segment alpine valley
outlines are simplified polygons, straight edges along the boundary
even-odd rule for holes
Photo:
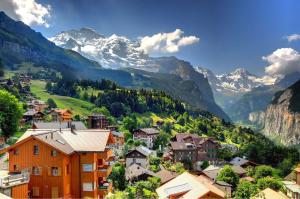
[[[7,16],[4,12],[0,12],[0,54],[5,64],[13,69],[22,63],[27,62],[33,62],[34,65],[56,69],[69,78],[92,79],[98,79],[103,78],[115,81],[122,86],[140,88],[153,88],[162,90],[171,95],[180,99],[201,110],[208,111],[226,120],[231,120],[215,102],[212,90],[207,80],[203,74],[196,72],[190,63],[173,57],[166,57],[152,58],[138,50],[138,43],[116,35],[106,38],[92,30],[87,28],[83,28],[79,30],[72,30],[68,32],[62,32],[49,40],[33,30],[22,22],[15,21]],[[55,43],[65,48],[58,47],[54,44]],[[110,65],[112,69],[108,68]]]

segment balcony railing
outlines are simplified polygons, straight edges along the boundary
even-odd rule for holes
[[[24,172],[26,173],[14,174],[8,174],[7,176],[3,177],[0,178],[0,186],[1,188],[5,188],[18,185],[21,184],[28,183],[29,181],[30,176],[29,172]]]

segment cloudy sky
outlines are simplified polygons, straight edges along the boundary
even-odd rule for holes
[[[40,32],[46,37],[50,37],[59,32],[73,28],[90,27],[98,32],[107,36],[115,34],[124,36],[141,41],[141,49],[153,56],[169,56],[174,55],[182,59],[189,61],[194,65],[206,67],[217,73],[229,72],[237,67],[244,67],[254,74],[285,74],[296,70],[300,71],[300,0],[225,0],[221,1],[215,0],[126,0],[17,0],[0,0],[0,10],[4,10],[8,15],[29,25],[34,29]]]

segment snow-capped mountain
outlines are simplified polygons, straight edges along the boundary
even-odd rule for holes
[[[48,39],[53,42],[57,45],[64,48],[71,49],[79,53],[88,58],[96,61],[102,65],[103,67],[116,69],[117,68],[127,67],[146,70],[149,71],[156,72],[157,68],[155,63],[149,56],[139,49],[140,45],[139,41],[133,41],[123,36],[119,36],[114,34],[108,37],[102,35],[89,28],[81,28],[80,30],[76,30],[64,31]]]
[[[216,75],[211,71],[208,69],[200,67],[195,67],[196,71],[203,74],[204,76],[208,78],[210,84],[213,88],[215,91],[220,92],[224,94],[228,94],[243,93],[251,91],[254,88],[259,86],[268,85],[272,85],[277,81],[279,77],[275,77],[267,76],[259,77],[248,72],[246,69],[242,68],[238,68],[232,72],[227,74]]]
[[[101,64],[103,67],[116,69],[121,68],[132,68],[144,70],[152,72],[172,73],[176,73],[186,79],[190,77],[183,77],[186,71],[180,72],[180,67],[183,65],[185,69],[189,68],[190,64],[181,61],[174,57],[153,58],[148,56],[149,55],[140,50],[140,42],[131,40],[123,36],[119,36],[114,34],[108,37],[106,37],[89,28],[82,28],[78,30],[74,30],[64,31],[48,39],[57,45],[64,48],[71,49],[92,60],[94,60]],[[200,67],[193,68],[198,72],[204,75],[208,79],[211,86],[215,91],[227,94],[242,93],[250,91],[253,88],[262,85],[268,85],[273,84],[276,78],[268,77],[258,77],[250,73],[243,68],[239,68],[228,74],[216,75],[208,69]]]

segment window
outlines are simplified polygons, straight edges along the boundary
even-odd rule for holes
[[[41,172],[42,168],[40,167],[33,167],[32,170],[32,174],[35,175],[41,175]]]
[[[51,150],[51,155],[52,157],[56,157],[57,155],[57,151],[55,150]]]
[[[59,175],[58,171],[58,167],[51,167],[51,175],[54,176],[58,176]]]
[[[87,183],[83,183],[82,187],[83,185],[83,191],[93,191],[94,190],[93,186],[94,187],[92,182],[85,182]]]
[[[19,149],[14,149],[13,152],[14,155],[18,155],[19,153]]]
[[[82,167],[84,172],[90,172],[94,170],[93,168],[93,164],[83,164]]]
[[[16,165],[13,165],[14,172],[15,171],[19,170],[18,169],[18,165],[14,164]]]
[[[39,196],[39,187],[33,187],[32,190],[32,196],[36,197]]]
[[[34,145],[33,152],[34,155],[38,155],[39,153],[39,149],[38,145]]]

